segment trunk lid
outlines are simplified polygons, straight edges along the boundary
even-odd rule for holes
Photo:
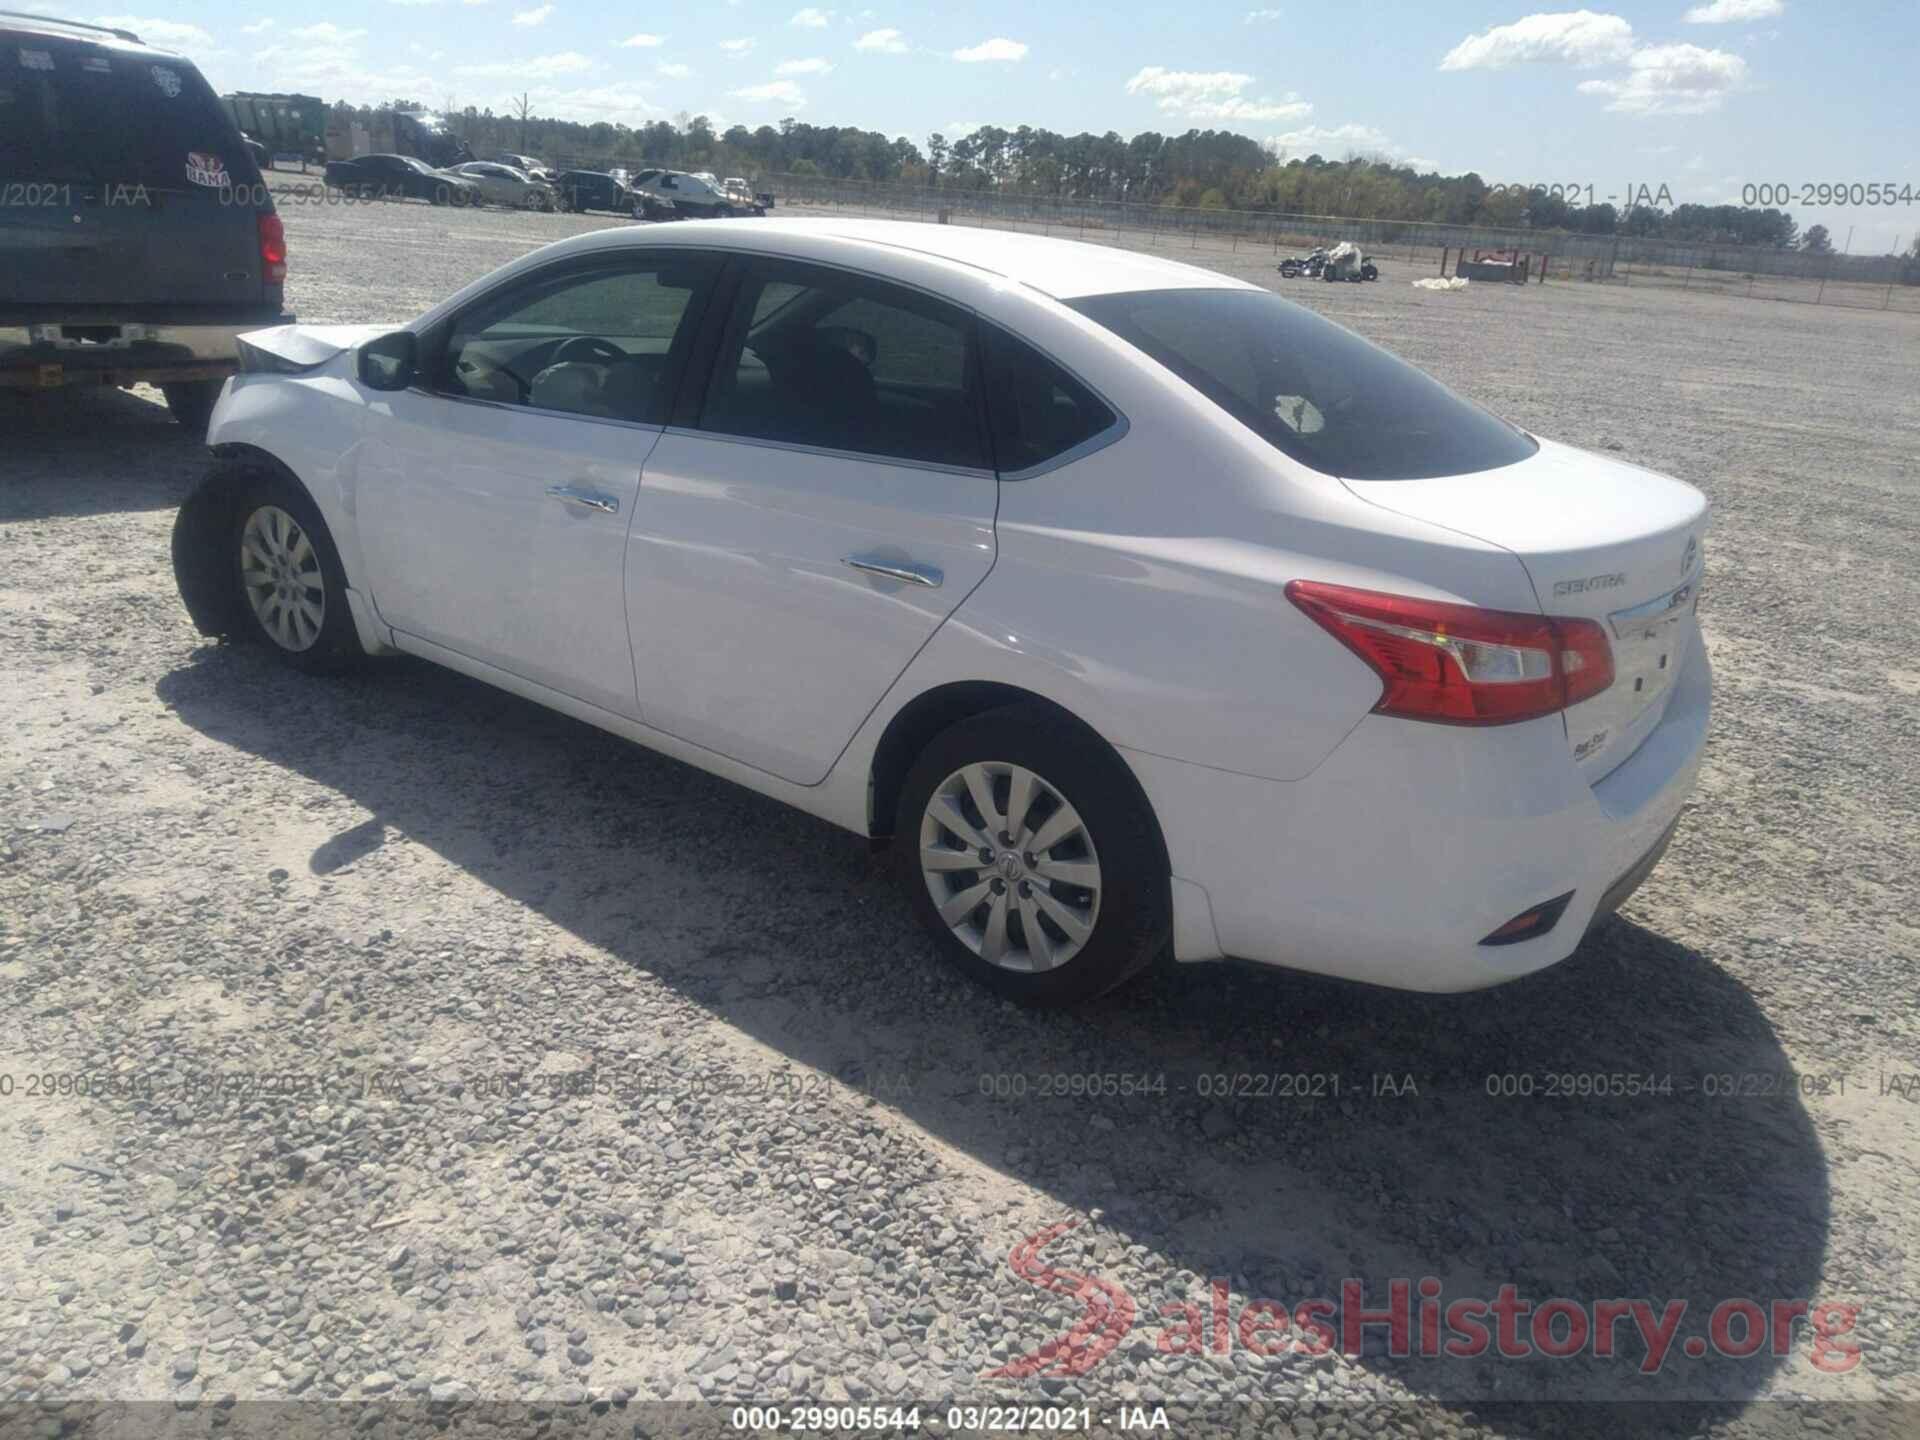
[[[1708,503],[1698,489],[1640,467],[1543,440],[1537,454],[1517,464],[1483,472],[1415,480],[1345,482],[1359,497],[1390,510],[1452,529],[1510,550],[1526,569],[1544,614],[1592,619],[1607,629],[1616,676],[1608,690],[1564,712],[1571,751],[1585,778],[1595,782],[1629,757],[1660,720],[1697,631],[1696,613]]]

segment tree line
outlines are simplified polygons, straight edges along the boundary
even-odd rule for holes
[[[436,110],[478,156],[505,150],[590,168],[655,166],[750,177],[787,174],[950,190],[989,190],[1066,199],[1514,228],[1653,238],[1684,243],[1831,249],[1825,227],[1814,226],[1803,236],[1787,210],[1726,205],[1577,203],[1580,197],[1489,183],[1476,173],[1445,175],[1365,154],[1292,156],[1276,145],[1224,130],[1063,135],[1043,128],[982,126],[952,139],[933,133],[922,146],[903,136],[785,118],[777,124],[716,130],[706,116],[686,114],[637,126],[534,116],[524,98],[511,115],[455,104],[437,106],[396,99],[391,108]],[[335,119],[369,121],[373,107],[335,106]]]

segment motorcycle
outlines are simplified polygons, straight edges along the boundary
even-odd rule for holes
[[[1328,252],[1325,248],[1317,248],[1304,257],[1290,257],[1280,262],[1278,269],[1283,278],[1316,278],[1320,276],[1326,264]]]

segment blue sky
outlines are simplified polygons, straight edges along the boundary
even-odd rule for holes
[[[856,2],[847,10],[755,0],[644,8],[592,0],[335,0],[322,8],[215,0],[133,0],[134,9],[101,16],[67,3],[75,18],[110,18],[194,56],[217,89],[288,89],[363,102],[399,96],[504,109],[524,89],[541,113],[630,123],[704,112],[718,125],[775,123],[785,115],[924,138],[984,124],[1036,124],[1065,132],[1229,127],[1298,154],[1379,154],[1499,181],[1572,185],[1599,201],[1665,185],[1674,202],[1739,203],[1744,184],[1786,183],[1800,227],[1826,222],[1838,247],[1852,226],[1854,251],[1882,251],[1920,230],[1920,205],[1819,208],[1797,204],[1802,183],[1873,181],[1920,189],[1919,118],[1912,64],[1920,54],[1920,2],[1817,6],[1810,0],[1680,0],[1579,10],[1530,10],[1522,4],[1427,4],[1361,0],[1344,23],[1324,0],[1195,0],[1131,10],[982,0],[963,8]]]

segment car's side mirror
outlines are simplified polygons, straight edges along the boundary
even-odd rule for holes
[[[358,352],[357,371],[361,383],[370,389],[381,391],[395,391],[408,388],[413,382],[417,372],[418,356],[418,339],[411,331],[397,331],[365,343]]]

